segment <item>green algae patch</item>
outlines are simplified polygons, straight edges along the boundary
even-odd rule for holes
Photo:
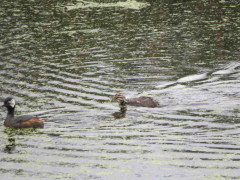
[[[149,3],[142,2],[138,2],[135,0],[128,0],[124,2],[108,3],[100,3],[92,2],[82,1],[78,1],[78,3],[74,5],[70,5],[65,7],[67,11],[79,9],[88,8],[107,8],[116,7],[128,9],[139,10],[146,7],[150,5]]]

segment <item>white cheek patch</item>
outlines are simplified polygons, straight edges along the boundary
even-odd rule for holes
[[[14,99],[13,98],[10,102],[9,100],[9,104],[8,102],[9,106],[11,106],[13,109],[15,107],[15,103],[16,103]]]

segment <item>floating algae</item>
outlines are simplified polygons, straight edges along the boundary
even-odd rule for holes
[[[115,7],[124,8],[128,9],[139,10],[148,6],[150,5],[148,3],[138,2],[135,0],[128,0],[125,2],[107,3],[100,3],[92,2],[82,1],[78,1],[78,3],[74,5],[65,6],[67,11],[78,9],[87,8],[108,8]]]

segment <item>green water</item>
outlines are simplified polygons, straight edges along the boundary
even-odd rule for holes
[[[240,140],[239,126],[240,88],[239,36],[240,32],[239,7],[240,3],[236,0],[229,1],[219,0],[186,0],[138,1],[134,0],[122,1],[115,0],[63,1],[22,1],[18,0],[12,1],[2,0],[0,7],[0,88],[1,100],[10,95],[15,97],[17,102],[16,114],[36,114],[45,120],[45,128],[37,130],[12,130],[4,127],[3,122],[6,115],[6,109],[0,107],[0,175],[0,179],[155,179],[181,179],[185,180],[220,179],[240,179]],[[118,105],[110,102],[112,95],[122,92],[128,97],[148,95],[159,101],[161,108],[128,107],[126,114],[120,114]]]

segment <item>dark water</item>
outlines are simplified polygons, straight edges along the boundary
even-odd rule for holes
[[[113,1],[46,1],[12,1],[2,0],[0,7],[0,87],[1,99],[11,95],[17,98],[17,114],[37,114],[45,120],[45,128],[36,131],[26,130],[13,131],[5,128],[2,123],[6,115],[5,109],[1,107],[0,116],[1,120],[0,131],[0,179],[185,179],[240,179],[240,120],[239,116],[240,98],[240,40],[239,1],[211,0],[174,0],[139,2],[131,0],[127,2]],[[118,105],[110,102],[111,95],[121,92],[130,97],[141,95],[149,95],[161,102],[162,108],[150,108],[128,107],[127,114],[120,114]],[[115,111],[121,119],[117,119],[112,115]]]

